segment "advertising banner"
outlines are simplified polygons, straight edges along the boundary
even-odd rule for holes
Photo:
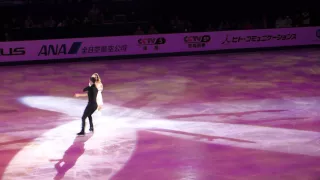
[[[51,40],[26,41],[8,42],[0,42],[0,62],[8,62],[21,61],[58,59],[97,57],[111,56],[130,55],[153,54],[204,51],[209,51],[229,49],[261,48],[266,47],[279,47],[286,46],[309,45],[320,44],[320,27],[308,27],[304,28],[267,29],[259,30],[223,31],[214,32],[192,33],[170,34],[147,35],[135,36],[102,37],[96,38],[61,39]]]

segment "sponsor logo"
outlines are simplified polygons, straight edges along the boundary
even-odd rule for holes
[[[226,35],[226,37],[224,41],[220,44],[227,44],[245,42],[245,43],[256,42],[276,41],[283,41],[296,40],[297,36],[296,34],[279,34],[277,35],[270,35],[254,36],[248,35],[250,36],[234,36]]]
[[[121,52],[125,52],[127,51],[127,47],[129,46],[126,45],[110,45],[106,46],[92,46],[84,47],[81,49],[82,53],[82,54],[99,53],[106,53]]]
[[[53,56],[62,55],[73,54],[77,54],[82,44],[82,42],[76,42],[72,43],[71,47],[69,47],[65,44],[57,44],[43,45],[40,50],[38,54],[38,56],[48,56],[55,55]]]
[[[26,53],[26,51],[24,47],[19,47],[15,48],[0,48],[0,56],[18,56],[25,55]]]
[[[184,39],[185,44],[189,45],[188,46],[188,48],[202,48],[206,47],[206,46],[211,40],[211,36],[209,35],[204,35],[202,36],[185,36]]]
[[[48,56],[71,55],[75,55],[79,53],[79,50],[81,51],[80,53],[84,54],[99,53],[119,52],[123,52],[127,51],[127,45],[119,45],[99,46],[90,46],[80,47],[82,46],[82,42],[73,42],[70,47],[69,47],[65,44],[43,45],[41,48],[38,54],[38,56]]]
[[[153,49],[154,50],[159,50],[160,46],[166,44],[166,39],[163,37],[160,37],[156,38],[142,38],[138,39],[138,42],[139,46],[143,48],[143,50]]]

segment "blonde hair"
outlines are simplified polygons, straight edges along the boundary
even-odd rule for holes
[[[101,80],[101,79],[98,73],[94,73],[92,76],[96,79],[96,82],[101,83],[102,83]]]

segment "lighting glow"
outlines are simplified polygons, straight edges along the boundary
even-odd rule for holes
[[[88,178],[97,180],[110,178],[122,168],[130,158],[136,146],[136,132],[140,130],[146,130],[168,136],[181,138],[208,143],[268,151],[315,156],[320,156],[320,146],[316,143],[309,143],[320,138],[320,133],[318,132],[279,128],[242,124],[232,124],[233,119],[240,118],[236,116],[220,117],[222,116],[210,117],[210,121],[202,121],[203,117],[186,118],[187,120],[169,119],[164,117],[177,117],[179,113],[182,114],[199,112],[199,110],[187,111],[182,108],[176,111],[172,110],[161,111],[161,114],[157,114],[155,109],[142,108],[138,110],[105,104],[101,115],[94,115],[95,133],[78,139],[74,136],[80,129],[80,119],[82,111],[86,104],[85,100],[61,97],[43,96],[29,96],[21,98],[21,103],[34,108],[62,113],[76,120],[57,127],[47,132],[23,148],[11,161],[4,174],[4,179],[27,180],[36,178],[44,180],[51,179],[57,174],[57,162],[54,160],[64,158],[65,151],[77,141],[84,142],[84,152],[78,158],[75,165],[64,174],[65,178],[79,179]],[[207,113],[213,111],[217,113],[238,113],[244,111],[256,111],[265,109],[272,110],[284,110],[274,115],[266,113],[261,117],[262,112],[243,114],[241,118],[251,121],[264,121],[268,118],[302,116],[315,120],[319,114],[313,114],[309,112],[319,112],[319,98],[313,97],[311,102],[309,98],[236,102],[204,104],[208,108],[201,111]],[[58,166],[64,166],[66,162],[61,162]],[[291,114],[293,110],[297,114]]]

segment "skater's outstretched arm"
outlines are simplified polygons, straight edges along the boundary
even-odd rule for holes
[[[77,93],[73,96],[76,97],[86,97],[89,95],[86,93]],[[87,86],[87,87],[83,89],[83,92],[88,92],[90,87],[91,86]]]
[[[87,93],[77,93],[73,96],[76,97],[87,97],[88,96]]]
[[[90,91],[89,90],[90,86],[88,86],[84,88],[83,91],[84,92]]]

